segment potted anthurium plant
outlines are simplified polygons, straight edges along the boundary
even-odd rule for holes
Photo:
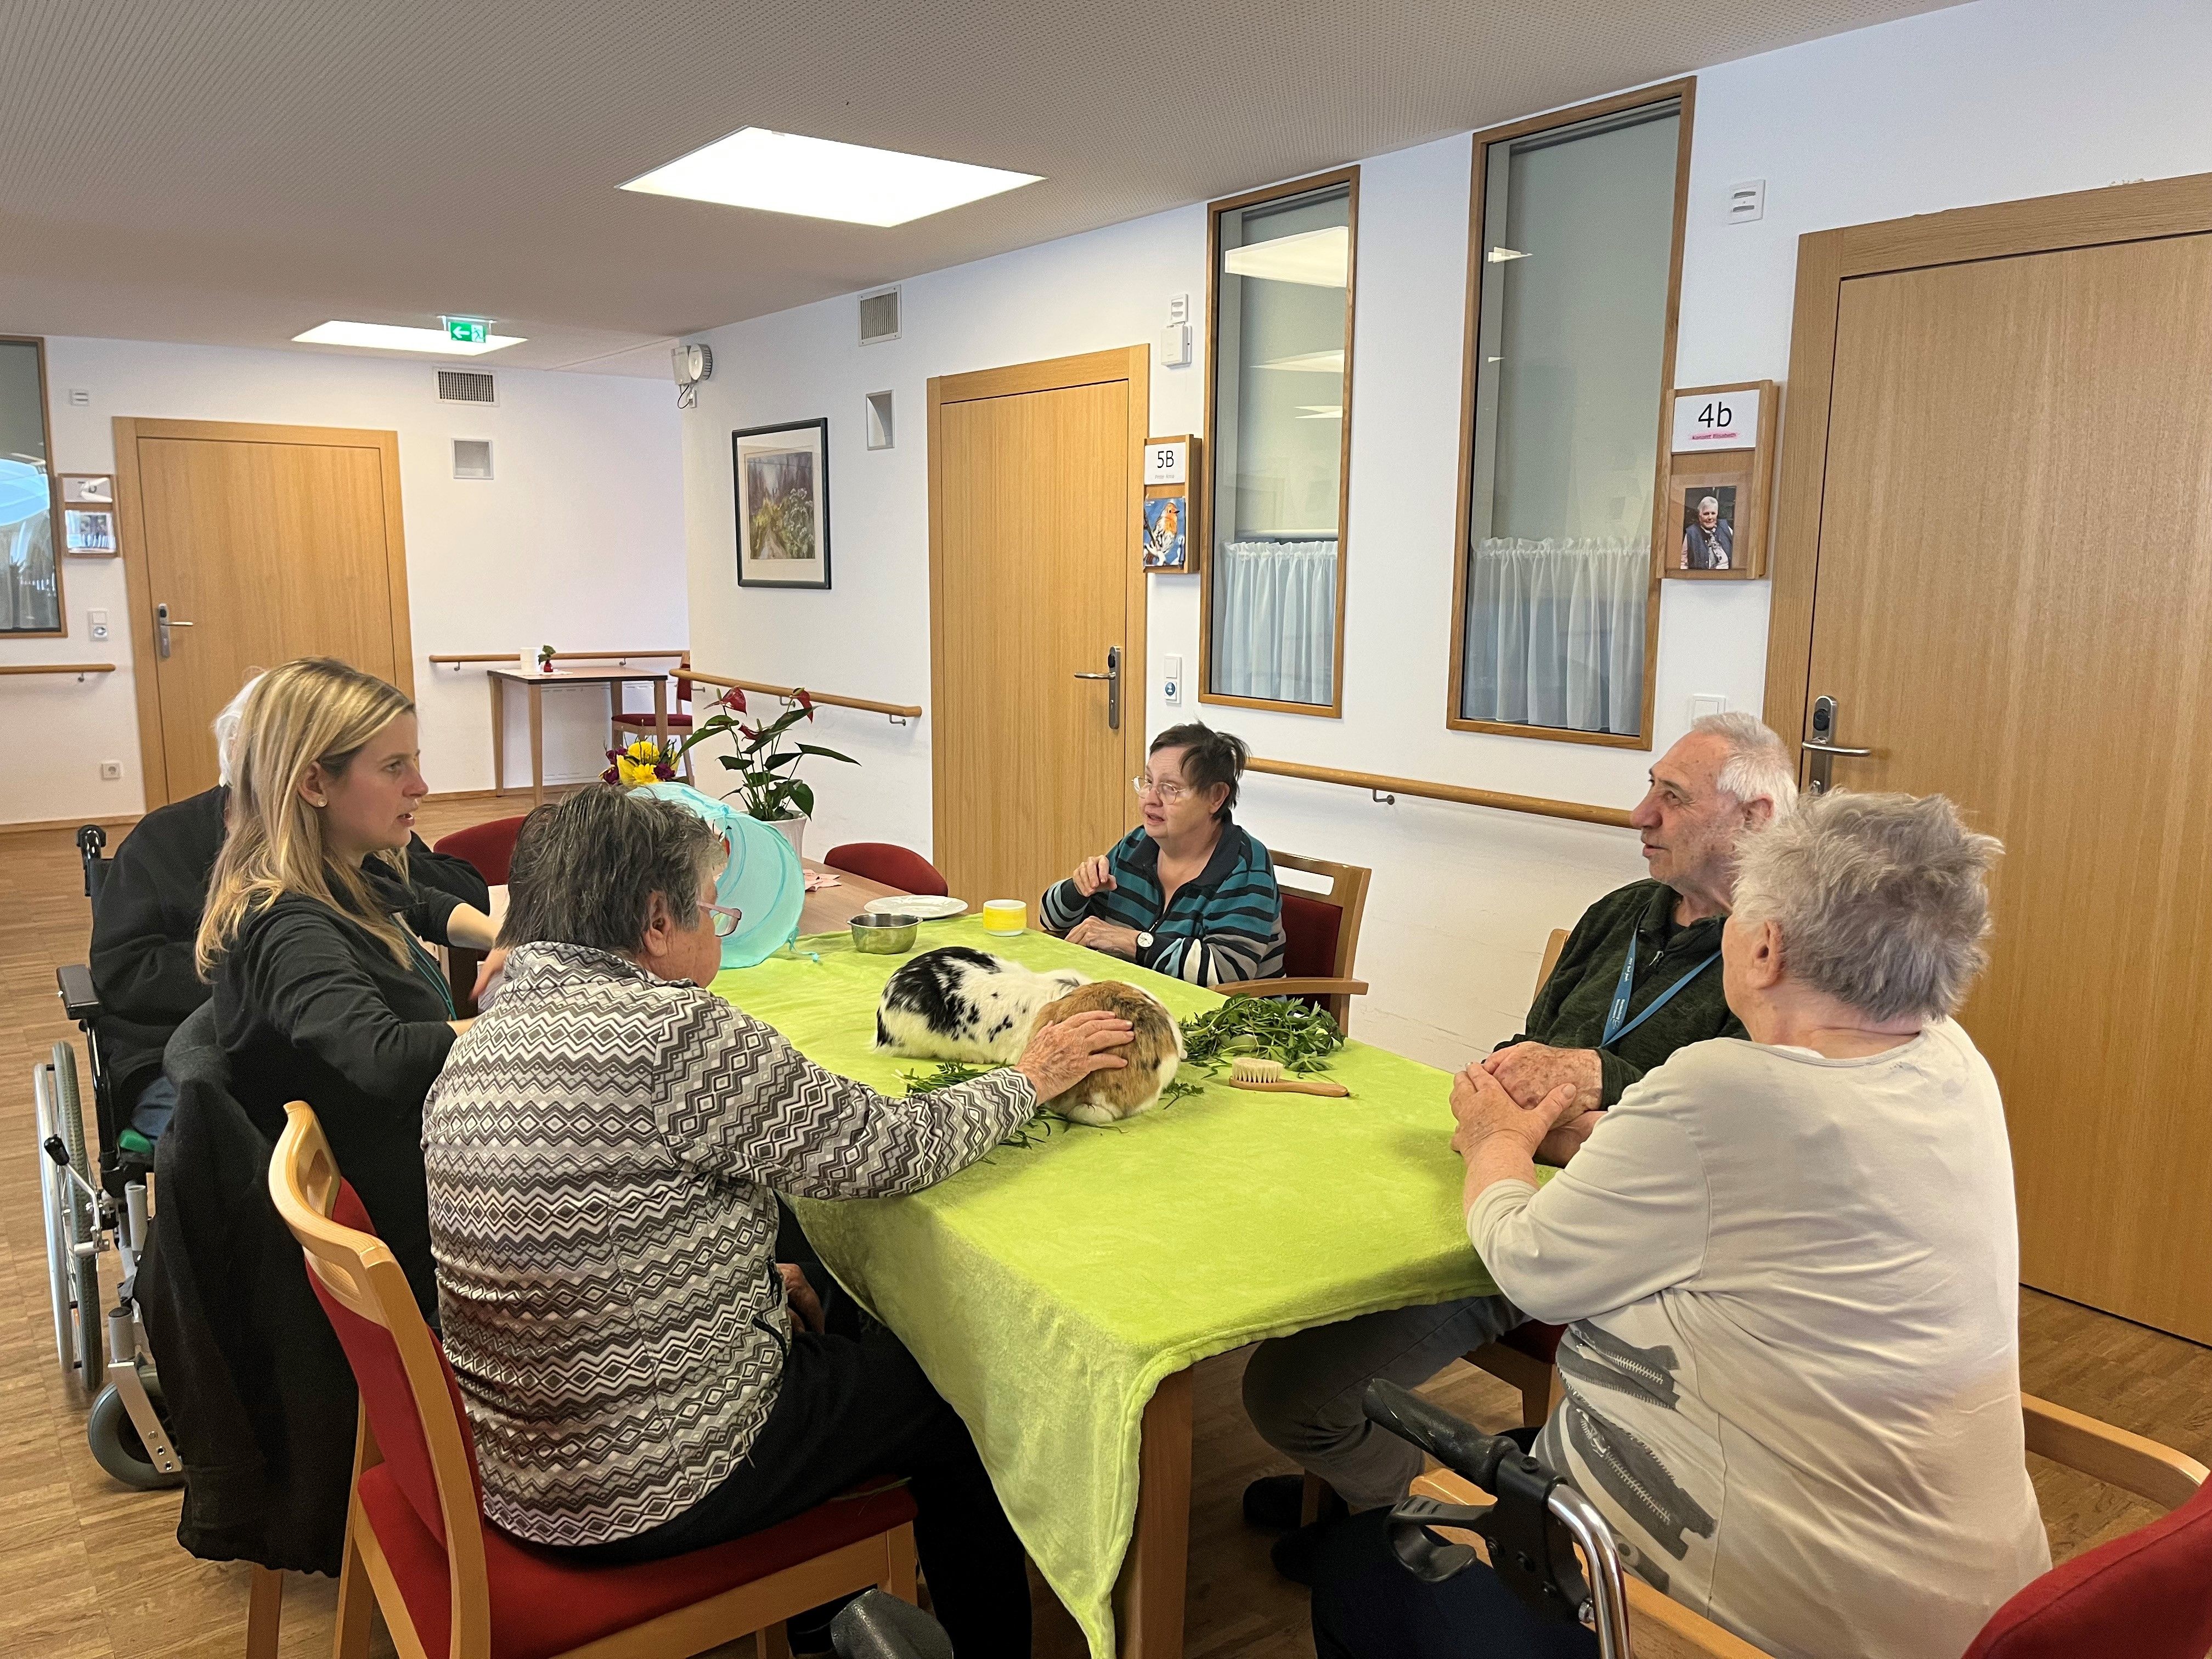
[[[671,740],[665,750],[655,738],[639,738],[623,750],[607,751],[611,763],[604,781],[633,787],[676,778],[684,755],[708,740],[727,737],[734,744],[734,752],[719,757],[722,767],[738,775],[738,787],[724,793],[748,815],[774,825],[791,842],[795,852],[802,851],[804,832],[815,803],[811,787],[796,775],[799,762],[809,756],[858,765],[852,757],[789,737],[793,727],[815,719],[815,706],[803,687],[794,692],[791,705],[775,720],[750,725],[738,717],[750,713],[743,690],[732,687],[710,706],[715,712],[699,720],[688,738]]]

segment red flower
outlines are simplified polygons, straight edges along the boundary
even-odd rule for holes
[[[814,705],[805,687],[795,688],[795,699],[805,711],[807,718],[811,720],[814,718]]]
[[[760,734],[757,730],[745,726],[740,722],[738,728],[742,735],[750,742],[758,742]]]
[[[731,712],[747,712],[747,702],[742,688],[733,686],[727,689],[717,701],[718,705]]]
[[[600,781],[608,784],[615,784],[618,782],[617,769],[611,764],[601,775]]]

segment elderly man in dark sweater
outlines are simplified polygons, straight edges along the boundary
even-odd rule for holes
[[[1745,1033],[1724,998],[1719,961],[1721,928],[1731,898],[1739,838],[1793,807],[1797,792],[1785,750],[1776,735],[1748,714],[1702,719],[1650,768],[1650,789],[1632,816],[1651,878],[1620,889],[1594,903],[1577,923],[1529,1012],[1524,1030],[1480,1063],[1520,1103],[1532,1107],[1560,1086],[1572,1087],[1579,1110],[1543,1142],[1540,1158],[1564,1165],[1630,1085],[1689,1043]],[[1366,1422],[1360,1402],[1368,1382],[1381,1376],[1414,1388],[1455,1359],[1524,1321],[1501,1296],[1381,1312],[1262,1343],[1247,1366],[1243,1400],[1255,1425],[1273,1445],[1328,1480],[1353,1511],[1395,1503],[1421,1465],[1418,1450]],[[1297,1521],[1300,1476],[1266,1476],[1246,1490],[1245,1513],[1255,1524],[1291,1528]],[[1278,1570],[1303,1583],[1322,1522],[1292,1531],[1274,1547]]]

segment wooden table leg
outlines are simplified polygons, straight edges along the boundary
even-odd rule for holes
[[[494,799],[504,789],[504,720],[506,682],[497,675],[487,675],[490,690],[492,732],[492,753],[494,763]]]
[[[534,807],[544,805],[544,775],[542,702],[543,686],[534,682],[529,685],[528,701],[529,732],[532,766],[532,803]]]
[[[1139,1497],[1133,1537],[1117,1589],[1117,1624],[1121,1659],[1180,1659],[1183,1647],[1191,1489],[1192,1424],[1192,1375],[1187,1369],[1164,1378],[1146,1410],[1141,1430]]]
[[[665,757],[670,739],[667,702],[667,680],[663,677],[653,680],[655,720],[659,753]]]

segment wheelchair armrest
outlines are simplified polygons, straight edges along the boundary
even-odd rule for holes
[[[83,964],[69,964],[57,968],[57,979],[67,1018],[81,1024],[88,1024],[102,1012],[101,1003],[93,984],[88,967]]]

